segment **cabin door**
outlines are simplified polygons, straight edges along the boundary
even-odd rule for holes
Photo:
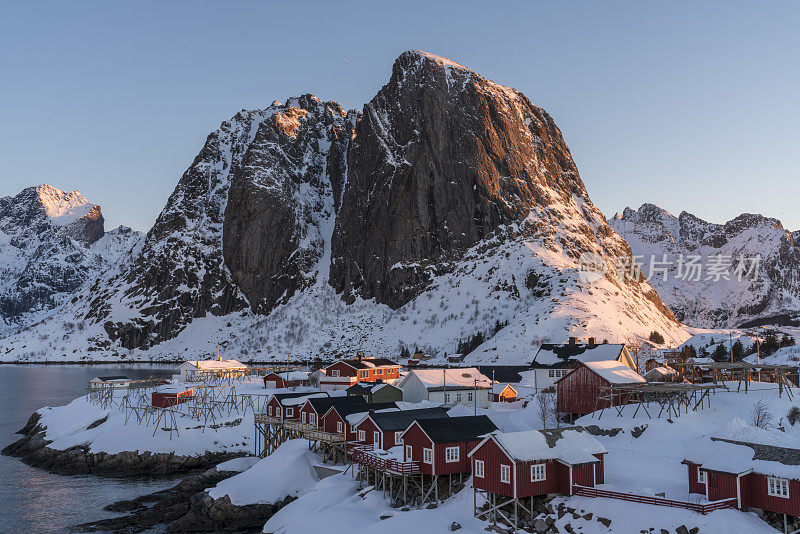
[[[722,499],[720,488],[721,477],[719,473],[711,472],[707,472],[708,488],[708,498],[710,501],[714,501]]]

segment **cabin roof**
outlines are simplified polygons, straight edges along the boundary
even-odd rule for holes
[[[523,462],[540,460],[557,459],[572,465],[596,462],[600,461],[593,455],[607,453],[606,448],[582,427],[577,426],[554,429],[534,430],[515,432],[501,432],[495,433],[490,436],[506,453],[513,460]],[[475,450],[481,446],[483,441]]]
[[[330,406],[334,410],[342,417],[346,419],[348,415],[357,414],[366,414],[372,410],[381,410],[398,409],[396,402],[385,402],[381,403],[348,404]]]
[[[692,448],[683,461],[699,465],[708,470],[732,474],[738,474],[750,471],[765,475],[800,480],[800,449],[714,437],[710,437],[702,443]]]
[[[625,346],[624,344],[610,344],[606,343],[593,345],[580,343],[550,344],[545,343],[541,345],[531,365],[535,368],[561,368],[576,362],[589,362],[594,361],[615,360],[619,359]]]
[[[647,381],[635,371],[627,366],[615,360],[609,360],[607,361],[602,361],[584,362],[584,365],[605,380],[611,384],[626,384],[643,383]]]
[[[362,406],[367,404],[365,399],[360,396],[339,396],[337,397],[324,397],[310,398],[307,400],[318,414],[325,414],[332,406],[353,405],[357,405]]]
[[[324,396],[325,397],[329,396],[327,392],[293,392],[289,393],[278,393],[271,395],[280,403],[278,404],[283,404],[284,400],[294,399],[302,397],[308,397],[313,396],[320,397]]]
[[[437,407],[432,408],[427,408],[411,410],[387,411],[369,413],[370,417],[378,428],[384,431],[398,431],[407,429],[415,420],[421,420],[435,418],[447,418],[447,413],[443,408]]]
[[[342,359],[335,362],[326,367],[327,368],[339,363],[344,363],[356,369],[366,369],[382,367],[399,367],[399,364],[387,358],[363,358],[360,360],[356,358],[351,359]]]
[[[477,389],[487,389],[491,382],[489,378],[484,375],[474,367],[469,368],[433,369],[414,369],[410,371],[407,376],[415,375],[429,391],[455,390],[458,389],[472,389],[476,387],[477,380]]]
[[[432,419],[417,420],[416,422],[434,443],[445,443],[477,440],[489,433],[497,430],[496,426],[486,415],[479,415],[477,416],[451,417],[443,417]]]

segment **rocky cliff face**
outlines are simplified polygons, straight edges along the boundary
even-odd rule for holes
[[[349,154],[347,185],[334,236],[331,284],[350,298],[353,293],[397,308],[417,296],[430,283],[432,273],[444,271],[470,247],[493,233],[500,225],[523,220],[535,206],[571,203],[574,196],[587,196],[567,146],[551,117],[516,90],[500,86],[449,60],[421,52],[406,52],[396,60],[389,83],[366,105]]]
[[[651,276],[651,282],[680,320],[690,325],[711,328],[793,321],[800,313],[800,253],[793,234],[785,229],[777,219],[751,214],[743,214],[723,224],[710,223],[684,211],[677,217],[652,204],[644,204],[637,210],[628,208],[608,221],[611,226],[629,242],[645,274],[650,270],[651,257],[661,262],[656,276]],[[701,265],[699,272],[688,267],[689,260]],[[726,273],[718,276],[717,269]],[[719,263],[719,269],[710,266]]]
[[[306,95],[256,111],[242,111],[215,131],[180,180],[137,255],[75,297],[60,317],[74,316],[92,323],[88,330],[55,337],[65,324],[46,324],[39,329],[51,354],[88,358],[87,345],[110,357],[203,357],[222,348],[238,359],[285,358],[285,353],[334,355],[360,348],[391,355],[403,346],[418,346],[440,355],[479,332],[492,339],[474,353],[477,360],[530,360],[540,340],[562,341],[568,335],[635,340],[657,329],[672,343],[687,337],[650,285],[640,278],[622,280],[609,276],[587,282],[581,277],[581,254],[592,253],[598,262],[609,266],[632,254],[629,247],[610,227],[589,199],[567,147],[552,118],[517,91],[497,84],[447,59],[416,51],[403,53],[396,61],[389,81],[361,112],[345,112],[337,104]],[[30,333],[8,341],[8,354],[27,346],[20,359],[37,358],[30,350]]]
[[[347,147],[352,135],[354,116],[349,117],[336,102],[323,102],[311,95],[304,95],[275,110],[274,114],[262,122],[245,156],[240,170],[232,178],[223,227],[223,250],[225,262],[235,282],[245,295],[254,310],[267,314],[278,302],[283,302],[315,282],[325,250],[330,244],[326,241],[335,217],[335,208],[345,180]]]
[[[129,229],[119,228],[106,234],[100,206],[90,203],[77,191],[65,192],[48,185],[27,188],[14,197],[0,198],[0,314],[0,331],[8,331],[25,326],[40,319],[44,313],[61,303],[64,299],[118,260],[122,251],[131,248],[140,236]]]

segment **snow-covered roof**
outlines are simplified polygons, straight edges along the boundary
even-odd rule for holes
[[[486,439],[493,439],[513,460],[522,462],[542,460],[556,459],[572,465],[600,461],[593,455],[607,453],[606,448],[582,427],[567,427],[560,429],[534,430],[516,432],[494,433]],[[474,453],[486,440],[483,441],[470,454]]]
[[[181,364],[180,368],[193,368],[199,370],[214,370],[237,369],[247,368],[248,366],[236,360],[215,360],[193,361],[188,361]]]
[[[800,449],[796,449],[777,446],[712,437],[705,438],[695,445],[690,452],[685,455],[685,461],[700,465],[705,469],[727,473],[738,474],[751,471],[765,475],[800,480]]]
[[[645,373],[645,378],[649,380],[656,378],[672,376],[677,374],[676,370],[670,367],[662,366],[658,366]]]
[[[266,377],[274,375],[289,381],[302,380],[308,380],[310,373],[305,371],[292,371],[286,372],[274,371],[276,372],[269,373]]]
[[[568,365],[570,361],[583,363],[597,361],[615,360],[619,359],[624,349],[624,344],[593,344],[568,343],[564,344],[542,344],[532,363],[532,367],[550,367]]]
[[[603,361],[583,362],[587,367],[611,384],[629,384],[646,382],[645,378],[627,366],[615,360]]]
[[[489,378],[479,372],[477,368],[471,367],[469,368],[433,369],[415,369],[410,371],[408,376],[415,375],[423,384],[427,389],[432,390],[438,388],[453,387],[474,387],[477,381],[477,388],[488,388],[491,381]]]

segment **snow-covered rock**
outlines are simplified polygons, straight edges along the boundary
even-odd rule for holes
[[[719,328],[765,324],[787,324],[800,319],[800,250],[796,245],[797,234],[786,230],[778,220],[759,215],[743,214],[724,224],[708,223],[684,211],[677,217],[653,204],[644,204],[637,210],[627,208],[609,220],[609,224],[630,244],[645,275],[649,275],[653,264],[653,275],[648,278],[664,301],[682,322],[696,327]],[[716,274],[708,270],[708,265],[718,261],[726,263],[727,276],[719,279]],[[691,257],[700,257],[699,263],[704,269],[698,275],[687,266]],[[749,259],[760,257],[757,277],[751,276],[754,261]],[[682,256],[685,260],[682,267],[679,262]],[[741,276],[735,270],[741,265]],[[662,263],[665,257],[670,266]]]

